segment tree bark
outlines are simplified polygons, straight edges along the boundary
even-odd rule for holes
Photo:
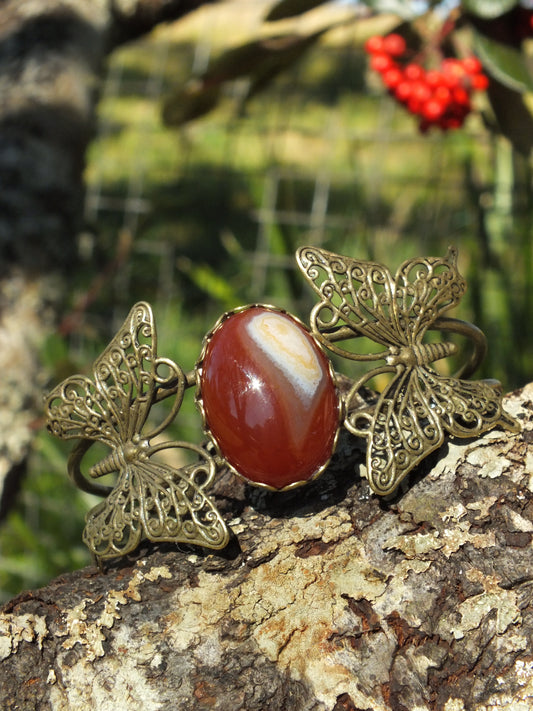
[[[94,566],[60,578],[41,590],[24,593],[7,604],[0,615],[0,708],[9,710],[139,709],[146,711],[182,709],[232,711],[376,711],[530,709],[533,702],[533,447],[533,383],[506,398],[506,409],[521,420],[524,429],[518,436],[496,430],[476,440],[451,442],[424,461],[411,488],[388,503],[375,497],[358,473],[364,457],[360,441],[346,437],[333,464],[321,478],[301,490],[277,495],[254,490],[225,473],[216,484],[216,500],[236,538],[223,553],[147,545],[136,560],[120,560],[103,575]]]
[[[32,424],[40,411],[43,376],[38,353],[51,329],[77,258],[76,238],[82,221],[84,192],[83,177],[85,151],[93,135],[95,110],[105,57],[118,45],[148,32],[158,23],[180,17],[211,0],[52,0],[34,2],[27,0],[4,0],[0,10],[0,290],[0,362],[7,377],[0,398],[0,520],[7,510],[25,461],[32,439]]]

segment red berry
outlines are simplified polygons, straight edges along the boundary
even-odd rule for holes
[[[370,61],[370,67],[375,71],[382,74],[383,73],[394,66],[394,62],[388,55],[384,54],[374,54]]]
[[[486,75],[480,73],[475,75],[471,77],[470,82],[473,89],[482,91],[487,89],[489,85],[489,80]]]
[[[452,92],[452,96],[453,102],[461,106],[465,106],[470,105],[470,99],[469,94],[464,88],[460,87],[455,87]]]
[[[435,70],[427,71],[425,78],[426,82],[431,88],[435,89],[438,87],[443,86],[445,82],[443,76],[440,72]]]
[[[450,100],[451,96],[451,92],[449,88],[445,86],[438,86],[434,91],[433,97],[443,104],[448,104]]]
[[[422,105],[422,102],[414,97],[410,96],[406,103],[407,108],[409,112],[416,115],[420,113]]]
[[[431,91],[424,81],[421,80],[411,83],[411,92],[407,102],[407,107],[410,112],[414,114],[419,114],[421,111],[423,106],[431,97]]]
[[[464,118],[452,116],[448,117],[444,117],[441,121],[439,125],[440,125],[441,129],[445,130],[456,129],[460,128],[464,122]]]
[[[449,88],[453,88],[459,85],[459,83],[465,74],[464,68],[458,60],[451,58],[442,61],[441,68],[444,82]]]
[[[396,86],[395,91],[395,95],[398,100],[402,103],[406,102],[410,96],[412,91],[412,86],[410,82],[403,80]]]
[[[473,56],[463,58],[462,65],[467,74],[474,75],[480,73],[482,70],[482,65],[478,58]]]
[[[403,104],[409,112],[419,117],[418,127],[421,132],[426,132],[433,126],[439,127],[444,131],[460,128],[472,109],[471,98],[473,90],[483,90],[488,87],[489,79],[483,74],[480,60],[473,56],[462,59],[447,58],[442,61],[440,68],[427,71],[416,62],[412,62],[403,67],[393,59],[403,55],[406,50],[405,40],[398,34],[393,33],[384,37],[374,37],[369,39],[364,46],[371,55],[370,66],[380,73],[384,84],[399,103]]]
[[[393,66],[382,73],[382,78],[383,82],[389,89],[394,89],[398,86],[402,79],[403,75],[399,68],[395,66]]]
[[[377,35],[369,38],[365,43],[364,47],[366,52],[370,54],[384,53],[384,37]]]
[[[392,56],[397,57],[401,56],[405,53],[406,49],[406,43],[404,39],[400,34],[393,33],[386,36],[383,40],[383,47],[384,51]]]
[[[422,116],[430,122],[434,122],[440,118],[443,114],[445,109],[445,105],[439,101],[434,98],[431,98],[423,104],[421,111]]]
[[[421,81],[413,82],[411,96],[416,100],[422,103],[426,102],[431,96],[431,90],[428,86],[424,81],[420,80]]]
[[[411,81],[415,81],[420,79],[424,77],[425,73],[424,69],[418,64],[411,63],[406,66],[404,71],[405,78]]]

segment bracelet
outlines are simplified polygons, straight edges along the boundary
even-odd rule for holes
[[[297,264],[320,300],[311,311],[309,328],[292,314],[270,305],[252,304],[224,313],[205,337],[195,368],[186,374],[174,361],[157,355],[157,333],[151,306],[144,301],[134,305],[121,328],[94,363],[92,377],[74,374],[55,387],[46,398],[47,425],[51,433],[63,439],[79,439],[68,460],[68,474],[80,489],[105,498],[88,513],[82,538],[98,561],[132,553],[143,539],[194,544],[213,549],[225,548],[230,539],[229,529],[207,493],[218,471],[225,467],[252,485],[279,492],[301,486],[317,478],[328,466],[342,428],[367,441],[366,477],[375,494],[388,496],[423,459],[443,444],[446,436],[472,438],[499,426],[518,433],[520,423],[503,410],[501,386],[495,381],[467,381],[485,357],[487,343],[481,330],[469,323],[443,315],[459,303],[467,285],[457,268],[457,251],[450,247],[445,258],[417,258],[404,261],[394,276],[382,264],[341,256],[311,245],[296,251]],[[207,442],[199,445],[181,441],[161,441],[160,436],[179,413],[185,391],[193,387]],[[454,333],[471,341],[472,355],[453,376],[440,375],[431,365],[458,352],[455,342],[427,338],[430,332]],[[365,364],[382,361],[342,390],[326,352]],[[82,475],[80,464],[94,442],[104,443],[112,451]],[[371,405],[361,403],[360,392],[374,377],[387,375],[388,382]],[[166,449],[179,449],[186,462],[177,467],[154,456]],[[150,410],[167,398],[171,404],[158,426],[151,425]],[[118,472],[114,486],[103,486],[93,480]]]

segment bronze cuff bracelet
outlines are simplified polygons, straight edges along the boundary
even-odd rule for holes
[[[486,336],[472,324],[443,315],[460,302],[467,285],[457,269],[457,251],[451,247],[444,258],[414,258],[403,263],[394,276],[382,264],[341,256],[317,247],[300,247],[296,256],[299,267],[319,298],[310,315],[310,329],[285,310],[256,303],[224,314],[206,336],[195,368],[187,374],[174,361],[157,355],[157,334],[151,307],[143,301],[134,306],[117,334],[93,365],[93,378],[74,374],[55,387],[46,399],[48,428],[57,437],[79,439],[68,460],[68,473],[80,490],[106,497],[88,513],[82,540],[99,560],[131,553],[142,540],[182,542],[221,550],[229,541],[229,529],[206,492],[223,466],[253,485],[279,492],[306,484],[324,472],[335,449],[340,428],[367,441],[366,478],[377,495],[389,495],[424,458],[443,444],[445,436],[471,438],[497,427],[519,432],[519,423],[502,409],[502,391],[497,381],[468,381],[486,354]],[[186,389],[193,387],[208,441],[203,446],[181,441],[161,441],[160,436],[178,414]],[[440,375],[431,364],[458,352],[455,343],[428,337],[433,331],[455,333],[469,340],[474,348],[466,363],[452,376]],[[373,366],[356,379],[345,394],[325,352]],[[97,441],[109,446],[111,453],[89,469],[89,479],[81,473],[81,462],[90,446]],[[189,453],[191,462],[177,467],[153,456],[172,447]],[[373,378],[386,381],[372,404],[361,407],[360,392]],[[149,423],[151,408],[167,398],[173,398],[162,422],[153,428]],[[114,487],[103,486],[93,480],[118,472]]]

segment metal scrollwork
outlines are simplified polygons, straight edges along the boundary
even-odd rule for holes
[[[466,289],[466,282],[457,270],[457,251],[451,247],[444,258],[418,258],[405,261],[394,276],[381,264],[346,257],[315,247],[301,247],[297,253],[297,261],[303,274],[320,298],[310,317],[312,333],[332,352],[355,361],[384,361],[356,381],[346,397],[345,427],[353,434],[367,439],[367,476],[373,492],[383,495],[392,493],[405,476],[430,453],[442,445],[446,434],[465,438],[479,435],[498,426],[514,431],[519,431],[519,423],[503,410],[500,385],[492,381],[471,381],[463,379],[476,369],[485,354],[486,342],[483,333],[473,325],[442,315],[458,304]],[[430,365],[435,361],[455,353],[456,345],[450,342],[426,343],[423,339],[428,330],[450,331],[461,334],[473,340],[474,352],[469,362],[453,377],[440,376]],[[392,376],[372,410],[358,411],[351,406],[359,389],[373,377],[388,372]],[[347,349],[344,344],[349,339],[367,337],[381,348],[376,352],[359,352]]]
[[[328,350],[347,359],[375,365],[349,386],[338,409],[346,430],[367,440],[366,476],[375,494],[389,495],[424,458],[443,444],[446,436],[466,438],[478,436],[498,426],[517,432],[520,424],[503,410],[501,389],[496,381],[468,381],[486,354],[486,337],[476,326],[448,316],[446,312],[458,304],[467,286],[457,267],[457,251],[451,247],[444,258],[417,258],[404,261],[394,276],[382,264],[341,256],[317,247],[303,247],[297,251],[298,267],[320,298],[310,314],[311,332]],[[83,540],[99,561],[133,552],[143,539],[193,544],[220,550],[230,540],[227,526],[207,493],[220,466],[228,466],[222,456],[205,446],[169,440],[160,442],[160,436],[179,412],[186,388],[197,385],[199,366],[187,374],[172,360],[158,356],[155,323],[150,305],[142,301],[133,307],[122,326],[93,366],[92,376],[73,375],[56,386],[45,400],[48,428],[57,438],[79,440],[68,459],[68,473],[79,488],[105,498],[87,514]],[[470,339],[474,350],[455,376],[440,375],[431,364],[456,353],[457,347],[452,341],[426,339],[428,331],[451,332]],[[91,467],[85,477],[80,470],[84,455],[96,441],[108,446],[110,453]],[[153,456],[168,449],[179,449],[192,455],[192,463],[174,466]],[[387,384],[371,403],[361,397],[362,389],[373,377],[388,375]],[[172,397],[171,404],[157,427],[147,424],[153,407]],[[114,486],[104,486],[96,480],[108,474],[116,474]],[[287,445],[281,437],[278,448]]]
[[[223,548],[229,540],[228,528],[206,493],[214,478],[216,465],[212,455],[204,448],[185,442],[152,442],[167,427],[179,411],[187,384],[187,377],[179,366],[169,359],[157,357],[155,325],[151,307],[142,301],[133,307],[123,325],[94,365],[92,378],[82,375],[71,376],[54,388],[46,400],[48,427],[53,434],[64,439],[80,438],[69,459],[69,473],[81,489],[107,497],[87,514],[83,540],[98,559],[112,558],[132,552],[143,539],[189,543],[217,549]],[[81,458],[94,441],[102,442],[111,449],[110,454],[91,468],[88,475],[94,479],[118,471],[115,487],[103,487],[84,477],[80,471]],[[197,462],[178,468],[150,459],[156,453],[168,448],[179,448],[192,451]],[[144,428],[152,406],[169,395],[175,397],[170,411],[158,426],[145,433]]]

